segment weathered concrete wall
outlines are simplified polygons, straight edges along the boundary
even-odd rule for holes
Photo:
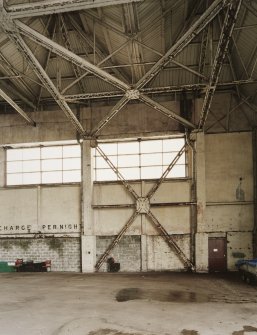
[[[61,234],[78,233],[80,230],[80,190],[79,186],[68,186],[46,187],[48,186],[21,188],[8,188],[0,190],[0,201],[1,205],[0,218],[0,234],[34,234],[38,233],[53,234]]]
[[[124,236],[116,247],[114,248],[109,257],[113,257],[116,262],[120,263],[120,271],[141,271],[141,240],[140,236],[136,236],[130,235],[132,236]],[[96,254],[98,259],[102,255],[114,238],[114,236],[97,236],[96,241]],[[100,270],[101,271],[107,271],[107,263],[104,263]]]
[[[51,260],[51,271],[80,271],[80,238],[38,238],[34,239],[28,238],[13,239],[9,238],[0,238],[0,259],[4,261],[13,262],[18,258],[25,260],[32,260],[36,262],[39,262],[47,260]]]
[[[232,133],[230,134],[215,134],[205,136],[205,152],[206,174],[206,199],[207,205],[205,215],[206,219],[204,225],[200,227],[199,232],[208,234],[219,233],[227,233],[227,261],[228,269],[235,269],[234,265],[237,259],[234,255],[240,251],[247,258],[252,258],[252,235],[254,218],[253,217],[253,172],[252,149],[252,133]]]
[[[147,270],[152,271],[160,271],[167,270],[180,271],[184,269],[181,261],[178,257],[176,253],[170,248],[161,236],[153,236],[149,235],[151,236],[147,236],[147,250],[148,254],[147,261]],[[174,235],[174,239],[177,244],[183,251],[187,258],[190,259],[190,235]]]
[[[32,127],[26,124],[24,120],[17,114],[10,115],[0,115],[0,144],[28,143],[33,142],[76,140],[76,132],[62,111],[56,111],[49,111],[28,113],[33,119],[37,123],[37,127]],[[141,136],[152,136],[155,134],[161,134],[166,135],[169,130],[178,131],[179,129],[178,123],[154,110],[144,104],[128,104],[104,127],[98,135],[103,137],[120,138],[128,137]],[[81,122],[84,128],[88,131],[94,128],[107,113],[112,109],[113,105],[108,106],[96,106],[92,108],[86,107],[81,108],[80,117]],[[172,102],[161,102],[166,107],[179,114],[179,102]]]
[[[49,187],[45,186],[37,187],[1,189],[0,194],[1,211],[0,212],[0,260],[13,261],[20,257],[26,260],[43,261],[49,258],[52,262],[52,271],[80,271],[80,240],[79,236],[80,228],[80,189],[78,185],[67,186]],[[62,238],[59,236],[70,236],[70,238]]]

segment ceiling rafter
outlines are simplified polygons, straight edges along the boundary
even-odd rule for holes
[[[86,21],[85,17],[80,14],[79,16],[83,27],[83,29],[82,30],[79,24],[78,24],[72,15],[68,16],[71,23],[76,30],[78,34],[82,37],[91,48],[94,49],[97,54],[101,60],[97,65],[99,66],[100,65],[106,62],[109,66],[115,66],[115,64],[112,59],[113,56],[127,45],[125,43],[120,47],[111,53],[108,53],[104,46],[102,44],[100,40],[97,36],[93,37],[92,34],[86,32]],[[113,70],[114,74],[116,75],[124,81],[128,83],[128,79],[126,75],[118,69],[114,67]]]
[[[217,85],[221,71],[222,66],[227,52],[230,39],[232,35],[233,29],[241,6],[242,0],[236,0],[231,2],[228,7],[225,18],[216,52],[212,71],[209,83],[208,85],[203,103],[198,129],[203,129],[206,122],[211,105],[212,101]]]
[[[71,51],[74,52],[72,48],[70,39],[67,27],[66,28],[66,24],[62,14],[58,14],[60,22],[60,31],[62,35],[63,40],[66,48]],[[77,79],[81,77],[83,73],[82,74],[81,68],[72,63],[72,66],[75,76]],[[78,81],[78,84],[81,92],[83,92],[87,89],[86,88],[84,84],[83,81]]]
[[[29,27],[20,21],[16,20],[15,23],[16,26],[21,33],[26,36],[50,50],[60,56],[67,60],[72,62],[76,65],[86,70],[95,75],[103,80],[124,91],[129,90],[130,86],[107,72],[102,70],[98,67],[89,62],[83,58],[82,58],[64,47],[53,41]]]
[[[15,5],[11,5],[6,7],[5,9],[12,19],[21,19],[19,18],[38,16],[55,14],[68,12],[81,10],[85,10],[90,8],[94,8],[121,4],[131,2],[137,2],[143,0],[42,0],[44,1],[33,2]]]
[[[215,0],[212,4],[200,17],[178,40],[152,68],[143,76],[137,84],[137,88],[139,89],[146,85],[150,81],[161,71],[163,67],[164,67],[190,43],[216,16],[226,5],[227,7],[227,2],[220,0]]]

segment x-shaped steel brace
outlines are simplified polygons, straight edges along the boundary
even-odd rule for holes
[[[124,186],[131,194],[135,200],[135,211],[124,226],[119,233],[111,243],[108,247],[104,254],[100,257],[95,266],[96,270],[99,270],[101,266],[115,246],[116,246],[132,224],[138,216],[140,214],[145,214],[151,221],[155,227],[161,234],[161,235],[167,243],[175,252],[186,268],[194,271],[195,268],[192,262],[188,259],[184,253],[180,248],[176,242],[172,235],[168,234],[166,230],[151,211],[151,199],[169,173],[186,150],[186,145],[184,145],[172,161],[155,185],[152,187],[145,197],[140,197],[137,193],[129,183],[123,176],[118,169],[112,162],[105,154],[99,146],[95,147],[97,151],[108,164],[115,173]]]

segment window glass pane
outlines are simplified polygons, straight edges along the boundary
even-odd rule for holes
[[[22,160],[22,150],[20,149],[8,149],[7,152],[7,156],[6,154],[7,160],[8,161]]]
[[[156,153],[158,154],[142,154],[141,157],[141,164],[142,166],[157,165],[162,165],[162,154],[160,153]]]
[[[42,172],[42,183],[62,183],[62,172],[60,171],[56,171],[52,172],[53,171],[49,172]]]
[[[81,149],[80,145],[69,145],[67,146],[63,146],[63,157],[80,157],[81,155]]]
[[[35,172],[37,173],[24,173],[23,176],[23,184],[40,184],[41,180],[40,179],[40,172]]]
[[[185,165],[175,165],[172,169],[167,176],[167,178],[179,178],[186,177],[185,169]],[[168,167],[164,167],[165,170]]]
[[[163,156],[163,164],[165,165],[169,165],[177,155],[177,152],[172,152],[174,153],[164,153]],[[178,164],[185,164],[185,152],[180,158],[177,163]]]
[[[42,160],[42,171],[49,171],[62,170],[62,160],[60,159],[48,159],[46,160]]]
[[[40,159],[40,148],[24,148],[26,149],[22,149],[22,158],[23,160],[27,160]]]
[[[63,159],[63,170],[76,170],[81,169],[81,159],[79,158],[69,158],[67,159]]]
[[[150,140],[148,141],[142,141],[141,144],[141,153],[147,153],[162,152],[162,140]]]
[[[54,147],[54,146],[52,147],[45,147],[41,148],[41,157],[42,159],[51,158],[61,158],[62,156],[62,146],[58,146]]]
[[[95,168],[106,168],[110,169],[110,167],[108,163],[100,156],[101,157],[96,157],[95,166]],[[108,157],[115,167],[117,167],[117,156],[110,156]]]
[[[125,179],[140,179],[140,169],[138,168],[122,168],[119,170],[122,175]]]
[[[135,154],[139,153],[139,142],[122,142],[118,143],[118,154]]]
[[[40,169],[40,160],[34,160],[30,161],[23,161],[23,172],[34,172],[38,171],[39,173]]]
[[[11,174],[7,175],[7,185],[21,185],[22,183],[22,174]]]
[[[99,144],[100,150],[101,148],[103,152],[107,155],[117,155],[117,143],[103,143]],[[96,155],[100,155],[97,151],[96,149]]]
[[[7,172],[9,173],[22,172],[22,161],[17,161],[13,162],[7,162]]]
[[[73,171],[64,171],[63,174],[63,180],[64,184],[66,182],[80,182],[81,180],[81,171],[75,170]]]
[[[160,178],[162,174],[162,166],[157,166],[155,167],[142,167],[141,170],[141,178],[144,179],[153,179]]]
[[[108,181],[117,180],[117,175],[112,171],[114,170],[108,169],[100,169],[96,170],[96,180],[99,181]]]
[[[163,142],[163,152],[175,151],[179,151],[183,146],[185,143],[185,142],[184,138],[179,138],[175,139],[164,139]]]
[[[139,155],[119,155],[118,158],[118,166],[121,167],[134,167],[139,166]]]

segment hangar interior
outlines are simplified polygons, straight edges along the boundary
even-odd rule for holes
[[[0,0],[0,258],[10,262],[17,258],[52,261],[52,271],[96,272],[108,270],[108,259],[112,258],[120,264],[120,272],[171,271],[191,270],[199,272],[234,270],[237,259],[256,257],[256,190],[257,36],[257,6],[254,0],[104,0]]]

